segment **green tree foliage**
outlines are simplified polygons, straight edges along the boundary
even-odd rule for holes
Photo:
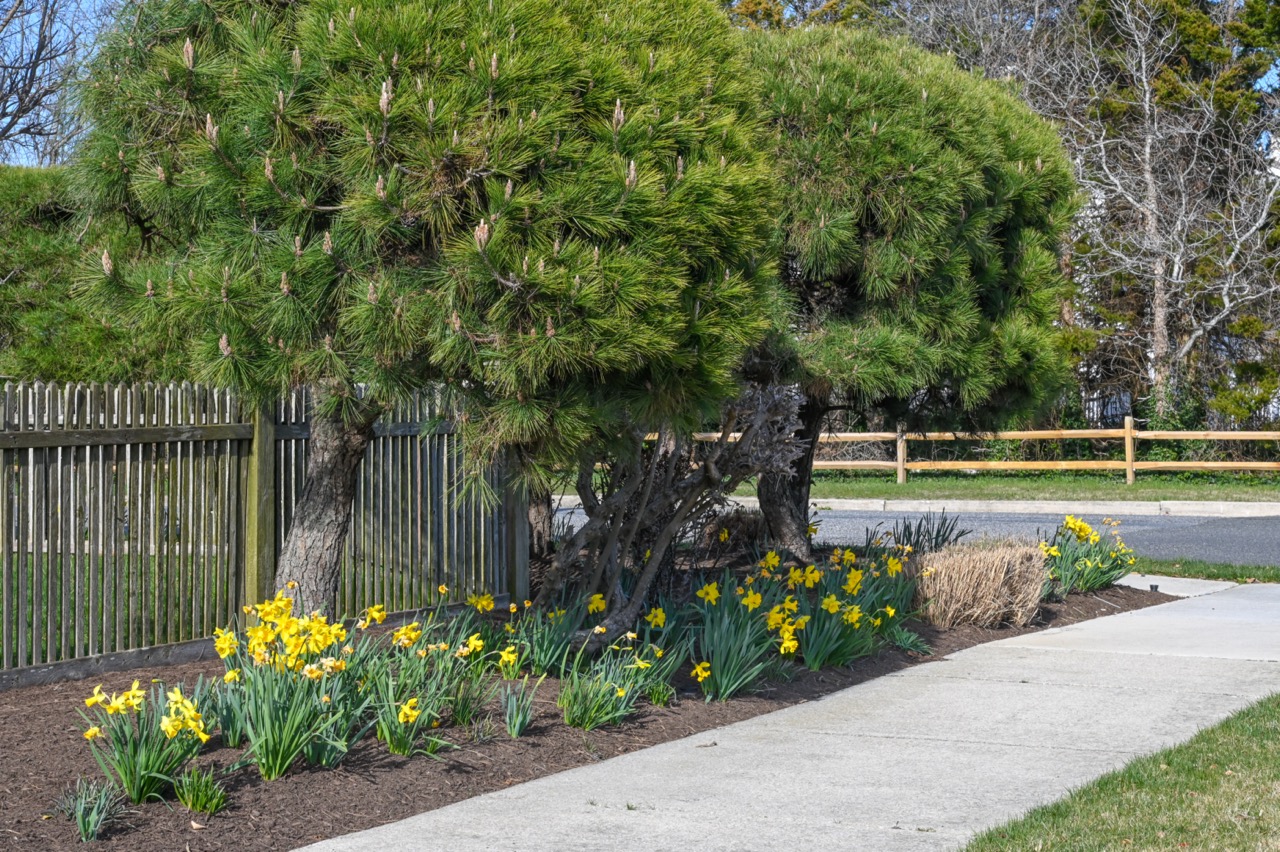
[[[0,167],[0,220],[6,224],[0,248],[0,375],[18,379],[66,382],[95,381],[164,380],[175,377],[168,332],[141,337],[110,317],[92,316],[70,295],[82,241],[111,241],[126,251],[131,239],[119,217],[87,220],[77,213],[64,169]]]
[[[711,3],[664,0],[639,4],[601,0],[450,0],[443,2],[140,0],[124,4],[115,28],[103,41],[82,96],[92,125],[77,172],[94,210],[123,214],[142,234],[142,251],[120,257],[94,245],[84,284],[94,299],[123,308],[138,326],[189,328],[188,363],[196,376],[265,400],[297,384],[311,387],[316,402],[309,476],[276,578],[298,580],[307,606],[325,605],[334,586],[354,471],[381,408],[431,381],[446,381],[458,396],[468,445],[483,459],[512,448],[535,483],[590,444],[658,421],[691,425],[736,391],[735,366],[764,331],[768,270],[762,267],[770,186],[751,120],[751,97],[730,26]]]
[[[807,394],[806,435],[815,436],[833,393],[848,398],[857,410],[893,421],[966,423],[1008,421],[1054,401],[1065,377],[1065,359],[1053,325],[1069,292],[1059,268],[1059,242],[1075,211],[1074,181],[1056,133],[1003,87],[957,70],[951,61],[871,34],[831,28],[749,35],[749,54],[762,82],[762,108],[771,125],[784,193],[780,230],[782,278],[799,306],[798,327],[776,339],[791,344],[773,352]],[[782,477],[762,476],[762,504],[776,508],[769,517],[773,534],[795,550],[804,550],[809,457],[801,462],[789,484]]]

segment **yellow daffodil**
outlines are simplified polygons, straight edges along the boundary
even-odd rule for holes
[[[787,655],[795,653],[798,649],[798,641],[792,635],[792,638],[787,638],[782,641],[779,646],[779,653],[783,655]]]
[[[239,644],[237,636],[232,632],[224,631],[219,628],[215,628],[215,650],[220,658],[225,659],[233,654],[238,650]]]
[[[160,727],[168,739],[172,739],[185,728],[183,724],[176,716],[164,716],[160,721]]]
[[[651,610],[645,615],[644,620],[649,624],[651,628],[655,628],[660,629],[665,627],[666,617],[664,610],[659,607]]]
[[[500,652],[499,663],[502,666],[508,666],[516,664],[518,659],[518,655],[514,646],[507,646],[504,650]]]
[[[886,606],[885,611],[886,615],[890,618],[892,618],[896,615],[896,611],[894,607],[890,606]]]
[[[762,604],[762,595],[757,591],[753,590],[742,598],[741,604],[746,607],[749,611],[753,611]]]
[[[798,611],[798,602],[794,596],[788,595],[781,605],[782,611],[785,613],[794,613]]]
[[[510,613],[513,614],[517,613],[519,611],[519,607],[515,602],[510,603],[508,608]]]
[[[627,693],[626,689],[622,687],[617,687],[616,692],[616,696],[619,698],[625,697]]]
[[[438,593],[441,595],[447,595],[449,590],[446,584],[440,584],[437,588]]]
[[[705,601],[712,606],[718,605],[717,604],[720,593],[718,583],[713,581],[705,585],[696,592],[696,596]]]
[[[842,564],[846,567],[853,566],[856,562],[857,557],[854,550],[850,548],[845,550],[842,556]]]
[[[495,607],[493,595],[489,593],[485,593],[481,595],[470,595],[467,599],[468,604],[476,609],[478,613],[483,614],[492,611]]]
[[[84,738],[89,741],[104,736],[100,726],[92,726],[84,732]]]
[[[794,625],[796,630],[804,630],[812,617],[808,615],[804,615],[795,620]]]
[[[863,579],[863,571],[856,569],[851,569],[842,588],[845,593],[851,597],[856,597],[860,590]]]
[[[392,639],[393,645],[403,648],[407,648],[413,645],[422,635],[422,631],[419,622],[416,621],[397,629],[393,632]]]
[[[819,528],[818,524],[813,522],[809,522],[806,529],[808,537],[813,537],[817,533]]]
[[[759,564],[759,566],[770,570],[775,569],[780,565],[780,557],[774,550],[769,550]]]
[[[844,609],[842,617],[844,621],[852,626],[857,627],[862,617],[862,613],[861,608],[857,605],[851,605]]]
[[[481,651],[486,646],[479,632],[477,632],[468,637],[467,642],[467,647],[473,652]]]
[[[231,669],[226,672],[223,677],[224,683],[232,683],[239,682],[241,678],[241,674],[240,669]]]
[[[100,684],[95,687],[92,695],[84,700],[87,707],[93,707],[100,704],[106,704],[108,700],[107,696],[103,692]]]
[[[509,622],[504,625],[504,630],[509,634],[515,634],[517,631],[515,626]]]
[[[627,667],[642,670],[649,668],[653,664],[638,657],[637,657],[633,663]]]
[[[789,569],[787,585],[789,589],[794,589],[799,585],[805,581],[805,572],[797,566],[794,566]]]
[[[592,595],[588,602],[587,609],[588,613],[603,612],[606,608],[606,603],[603,594],[598,593]]]
[[[525,609],[529,608],[533,606],[533,602],[527,599],[522,602]]]
[[[409,698],[405,703],[399,705],[398,720],[401,724],[412,724],[417,720],[421,713],[419,706],[419,698]]]
[[[834,614],[840,610],[840,602],[834,594],[829,594],[821,601],[821,608],[829,613]]]
[[[607,632],[607,628],[603,625],[598,625],[593,628],[593,633],[598,634],[604,634]]]
[[[806,588],[811,589],[821,580],[821,573],[816,568],[816,566],[810,565],[804,569],[803,576],[803,582]]]
[[[696,664],[691,671],[691,676],[695,678],[700,683],[711,675],[710,663],[704,661]]]
[[[896,557],[890,556],[887,560],[887,565],[888,575],[891,577],[896,576],[902,572],[903,568],[903,561]]]
[[[721,528],[718,537],[720,543],[724,543],[728,541],[729,537],[729,532],[727,528]]]

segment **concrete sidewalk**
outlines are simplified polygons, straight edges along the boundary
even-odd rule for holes
[[[959,848],[977,831],[1006,821],[1142,754],[1177,743],[1274,691],[1280,682],[1280,585],[1247,585],[1218,590],[1182,581],[1186,600],[983,645],[788,709],[465,801],[393,824],[305,847],[316,852],[379,850],[731,850],[931,850]]]

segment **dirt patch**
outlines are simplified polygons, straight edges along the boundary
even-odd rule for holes
[[[450,733],[460,748],[438,759],[393,757],[371,739],[359,744],[338,771],[300,770],[272,783],[263,782],[252,766],[229,775],[230,806],[214,818],[190,814],[177,802],[153,803],[133,809],[126,822],[101,841],[100,848],[147,852],[222,850],[284,850],[393,821],[485,793],[780,709],[981,643],[1166,602],[1174,599],[1164,594],[1118,587],[1094,594],[1072,595],[1065,602],[1044,605],[1031,626],[999,629],[961,627],[944,630],[913,624],[933,649],[933,656],[910,655],[893,649],[859,661],[850,668],[801,673],[791,681],[770,683],[757,693],[723,703],[704,703],[691,683],[677,684],[682,698],[671,708],[648,707],[621,726],[587,733],[565,726],[554,701],[558,686],[549,679],[539,691],[536,719],[529,735],[510,741],[499,723]],[[64,787],[79,777],[101,775],[81,734],[85,725],[76,711],[97,680],[20,688],[0,693],[0,844],[13,848],[49,850],[82,848],[70,823],[52,811],[52,803]],[[171,683],[222,673],[220,661],[112,674],[104,683],[108,691],[156,677]],[[240,758],[242,752],[221,747],[216,736],[198,764],[225,768]]]

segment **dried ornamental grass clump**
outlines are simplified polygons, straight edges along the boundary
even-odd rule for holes
[[[1046,580],[1045,557],[1038,546],[1013,541],[997,541],[951,546],[921,558],[917,567],[917,605],[925,619],[938,627],[947,628],[965,624],[987,627],[1009,624],[1020,627],[1028,624],[1037,611]]]

